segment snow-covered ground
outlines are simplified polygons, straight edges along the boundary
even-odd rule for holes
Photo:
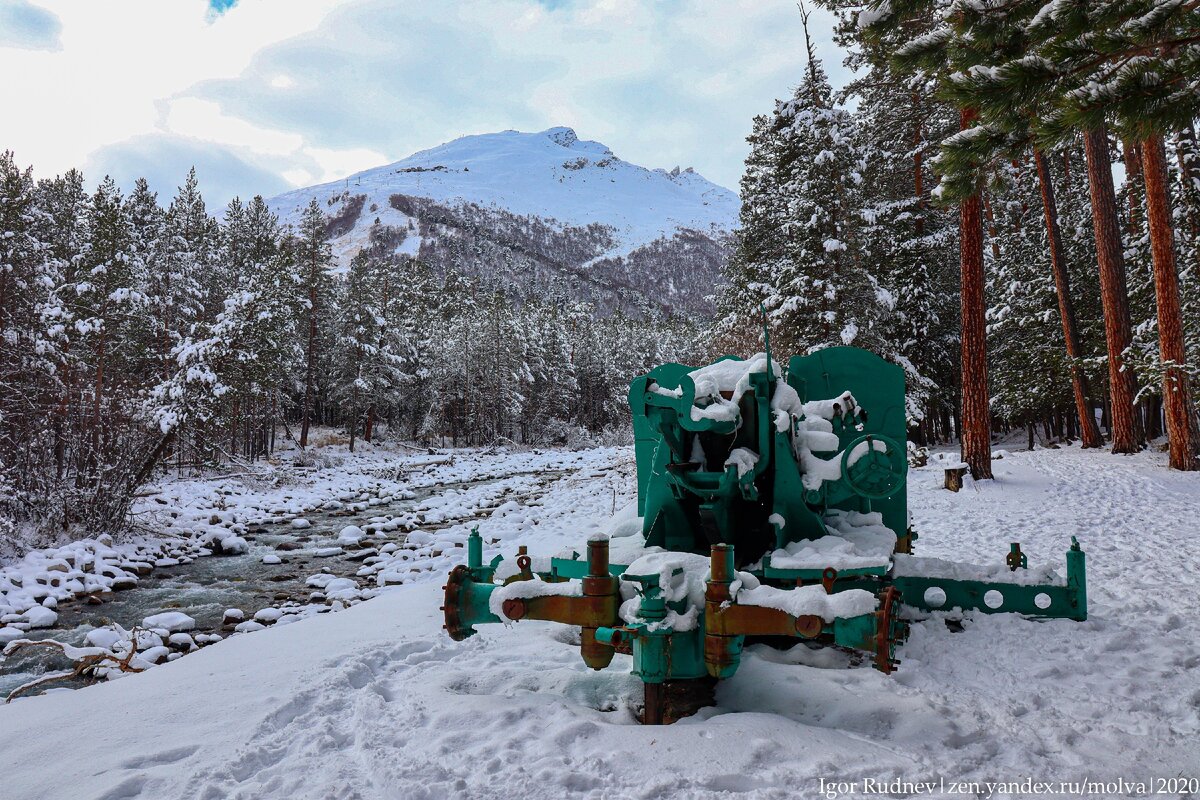
[[[1074,534],[1088,553],[1089,620],[1036,622],[1003,615],[968,619],[957,633],[937,619],[914,624],[898,673],[887,677],[832,650],[750,648],[737,675],[718,689],[718,705],[671,727],[640,727],[632,716],[641,685],[626,673],[627,656],[602,673],[584,668],[571,630],[543,622],[489,627],[461,644],[444,636],[439,609],[444,566],[465,554],[453,546],[466,524],[431,532],[427,555],[436,570],[412,569],[405,582],[353,607],[227,640],[139,675],[76,691],[54,692],[0,707],[0,796],[17,799],[220,798],[664,797],[1025,796],[1033,781],[1096,781],[1091,796],[1120,796],[1155,793],[1157,779],[1200,778],[1200,478],[1167,471],[1161,453],[1124,457],[1068,449],[1011,454],[996,463],[997,480],[946,493],[936,468],[911,474],[911,496],[920,554],[983,563],[1001,561],[1011,541],[1021,541],[1032,565],[1059,564]],[[557,455],[565,471],[526,505],[502,503],[480,526],[508,554],[521,544],[543,554],[581,543],[633,495],[631,452],[612,450]],[[524,459],[549,468],[549,455],[510,457],[504,466],[516,472]],[[890,782],[934,782],[935,792]]]

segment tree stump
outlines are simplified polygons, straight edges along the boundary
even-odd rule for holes
[[[947,468],[944,471],[945,475],[944,488],[957,493],[963,486],[964,477],[969,467],[961,466]]]

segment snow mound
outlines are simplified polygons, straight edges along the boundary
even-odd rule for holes
[[[171,633],[193,630],[196,626],[196,620],[181,612],[166,612],[146,617],[143,621],[143,625],[148,628],[159,629],[164,629]]]

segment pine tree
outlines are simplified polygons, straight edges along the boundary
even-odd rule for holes
[[[308,445],[309,433],[317,390],[318,371],[325,356],[335,286],[329,272],[332,256],[326,237],[326,220],[314,197],[310,202],[301,220],[296,243],[296,252],[300,278],[300,289],[304,297],[301,331],[304,343],[303,368],[303,398],[301,408],[301,433],[299,442],[302,448]]]
[[[1189,384],[1188,362],[1180,304],[1179,278],[1175,257],[1175,246],[1171,216],[1166,158],[1161,136],[1151,134],[1142,141],[1143,170],[1147,192],[1147,209],[1155,277],[1160,352],[1164,367],[1163,384],[1164,401],[1170,447],[1170,466],[1180,470],[1200,470],[1200,454],[1196,451],[1200,443],[1197,439]]]
[[[43,242],[45,259],[41,279],[47,290],[39,310],[47,341],[54,352],[57,398],[49,403],[54,440],[54,459],[57,478],[64,478],[69,468],[68,461],[78,454],[68,452],[68,443],[74,439],[72,430],[80,421],[77,397],[82,377],[77,349],[74,345],[77,309],[75,288],[80,280],[80,265],[90,246],[86,222],[89,216],[89,202],[81,172],[72,170],[58,177],[37,182],[37,237]]]
[[[151,300],[151,317],[161,373],[165,376],[171,374],[173,366],[170,362],[170,351],[191,332],[191,327],[203,316],[205,300],[201,277],[208,265],[210,250],[217,244],[210,239],[211,228],[204,201],[199,191],[196,173],[193,167],[166,212],[162,254],[158,267],[151,275],[147,293]]]
[[[1190,125],[1200,106],[1190,78],[1200,67],[1200,40],[1193,34],[1200,22],[1200,10],[1193,4],[1162,0],[1110,0],[1088,3],[1079,0],[1048,5],[1032,0],[1006,3],[1003,9],[980,6],[964,7],[957,19],[974,33],[997,27],[1016,32],[1017,51],[997,67],[965,76],[958,82],[970,96],[987,105],[997,126],[1031,108],[1049,109],[1030,122],[1041,143],[1058,142],[1076,130],[1084,131],[1109,342],[1110,384],[1113,402],[1114,452],[1130,452],[1139,444],[1131,407],[1135,376],[1125,361],[1131,337],[1123,261],[1106,132],[1111,124],[1142,153],[1140,175],[1147,191],[1147,209],[1159,219],[1150,234],[1160,344],[1169,427],[1174,440],[1172,466],[1198,467],[1190,420],[1186,365],[1175,362],[1174,355],[1185,355],[1171,232],[1166,171],[1159,156],[1162,135]],[[1153,160],[1152,171],[1145,168],[1146,153]]]
[[[779,102],[771,121],[757,120],[746,175],[742,183],[743,209],[739,246],[727,275],[730,287],[722,304],[725,315],[721,326],[727,331],[750,327],[760,305],[766,308],[774,340],[782,350],[806,352],[830,346],[855,344],[880,351],[886,349],[882,326],[889,298],[861,259],[857,232],[862,223],[860,193],[863,163],[850,113],[835,104],[827,77],[809,42],[808,70],[790,101]]]
[[[367,440],[371,441],[375,415],[381,406],[386,406],[394,395],[404,390],[409,375],[406,369],[411,352],[405,339],[403,326],[398,326],[400,311],[395,299],[398,280],[395,256],[361,250],[351,261],[339,307],[338,334],[338,368],[333,397],[350,407],[347,419],[351,451],[360,425]]]
[[[1083,448],[1100,448],[1103,444],[1092,410],[1090,386],[1082,363],[1083,353],[1067,261],[1067,253],[1063,240],[1053,179],[1045,154],[1035,146],[1032,151],[1044,217],[1048,251],[1065,346],[1070,365],[1073,399],[1079,421]]]
[[[132,225],[123,199],[114,181],[106,176],[93,195],[89,207],[89,248],[81,265],[81,279],[74,287],[77,303],[75,328],[80,346],[85,349],[91,380],[90,450],[86,456],[88,471],[94,473],[102,462],[113,460],[103,451],[118,444],[111,427],[126,420],[131,411],[112,399],[131,396],[119,386],[131,377],[130,331],[136,318],[136,309],[145,299],[136,285],[132,259]],[[99,475],[92,474],[92,479],[99,482]]]
[[[1193,378],[1197,377],[1195,365],[1200,364],[1200,147],[1193,126],[1189,125],[1179,132],[1174,143],[1178,169],[1173,207],[1178,209],[1180,247],[1181,283],[1181,302],[1189,364],[1193,370]]]
[[[933,97],[931,82],[923,76],[894,76],[877,64],[870,64],[864,75],[846,88],[845,95],[858,101],[856,132],[865,160],[863,188],[863,225],[859,235],[863,263],[870,264],[894,303],[884,339],[895,351],[887,357],[905,365],[908,379],[907,399],[914,437],[923,443],[951,433],[938,427],[954,405],[954,388],[958,383],[958,256],[955,240],[958,225],[950,213],[931,202],[930,191],[936,182],[931,170],[929,154],[958,124],[949,106]]]
[[[41,459],[49,435],[44,412],[47,397],[56,393],[55,358],[51,343],[47,342],[39,316],[39,306],[48,291],[51,278],[42,269],[46,262],[44,246],[37,233],[38,210],[32,170],[18,167],[11,152],[0,153],[0,537],[15,541],[17,520],[36,514],[50,515],[48,470]]]
[[[138,179],[126,200],[126,211],[130,224],[130,264],[134,280],[145,300],[135,309],[138,319],[133,326],[133,349],[136,362],[132,368],[136,374],[160,376],[163,372],[163,336],[161,320],[156,317],[170,301],[155,293],[163,286],[160,277],[166,257],[166,215],[145,179]]]

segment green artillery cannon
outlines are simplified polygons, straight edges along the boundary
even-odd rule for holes
[[[780,642],[807,640],[862,652],[884,673],[893,672],[908,625],[900,617],[939,611],[1014,612],[1032,617],[1086,619],[1085,556],[1076,542],[1067,553],[1065,580],[1049,569],[1030,570],[1016,542],[1002,564],[989,568],[911,555],[916,535],[907,522],[904,370],[866,351],[842,346],[791,358],[785,371],[765,353],[748,360],[727,357],[701,369],[667,363],[634,380],[630,389],[638,485],[637,517],[615,521],[611,534],[590,539],[585,551],[539,561],[538,571],[523,550],[512,563],[498,556],[485,565],[478,531],[468,539],[468,562],[453,569],[445,588],[445,628],[456,641],[473,635],[478,624],[538,619],[579,626],[582,660],[594,670],[609,666],[617,653],[628,654],[645,688],[643,723],[670,722],[711,701],[715,681],[735,674],[747,639]]]

